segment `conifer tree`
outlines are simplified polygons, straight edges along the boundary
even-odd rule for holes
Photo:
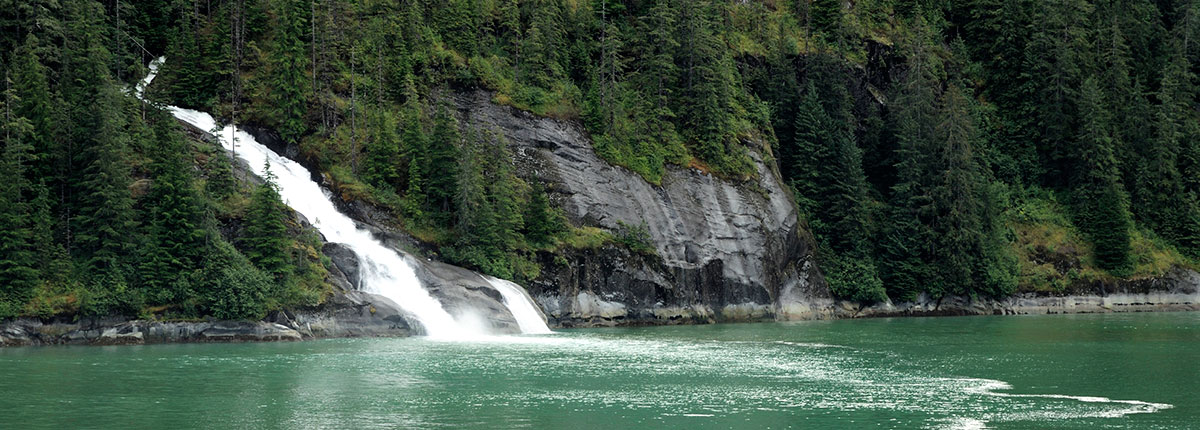
[[[424,217],[424,210],[430,204],[425,191],[428,177],[427,168],[429,161],[429,144],[422,125],[422,109],[414,92],[409,97],[404,110],[403,149],[407,163],[407,181],[404,205],[408,216],[419,220]]]
[[[456,198],[459,194],[458,189],[460,148],[462,139],[457,121],[447,106],[442,105],[435,116],[429,145],[426,183],[428,187],[425,192],[432,210],[434,219],[443,225],[449,225],[456,207]]]
[[[974,154],[974,147],[977,132],[970,113],[967,99],[958,87],[950,86],[941,99],[942,110],[937,125],[931,163],[927,168],[934,181],[931,193],[935,214],[931,224],[935,237],[934,261],[938,274],[938,282],[928,289],[936,296],[944,294],[976,294],[983,288],[977,282],[978,263],[985,240],[982,197],[983,178]]]
[[[831,289],[836,296],[863,302],[882,300],[886,297],[871,255],[869,223],[866,205],[868,188],[862,168],[861,151],[854,142],[844,117],[839,121],[832,118],[822,105],[814,83],[810,80],[800,106],[796,110],[795,141],[795,160],[793,185],[797,192],[797,199],[821,248],[819,259]]]
[[[455,228],[457,239],[455,246],[456,259],[462,262],[478,268],[487,273],[500,277],[512,277],[502,253],[503,240],[493,201],[488,197],[488,188],[483,172],[484,154],[479,145],[467,145],[463,148],[456,180],[457,184],[455,198],[456,213],[457,217]],[[474,133],[469,129],[468,139],[475,139]]]
[[[1141,162],[1136,177],[1138,192],[1133,206],[1138,219],[1191,255],[1200,255],[1200,208],[1195,195],[1186,193],[1178,163],[1192,96],[1190,89],[1191,74],[1185,58],[1177,53],[1166,67],[1157,96],[1160,103],[1153,119],[1154,138],[1141,151]]]
[[[37,48],[40,43],[38,38],[32,34],[27,35],[24,43],[18,51],[14,52],[12,83],[12,88],[18,97],[11,107],[14,116],[28,119],[32,129],[28,138],[33,148],[29,177],[49,179],[54,173],[55,162],[60,155],[53,139],[55,132],[52,126],[52,98],[47,81],[46,70],[36,52]]]
[[[812,0],[810,12],[811,13],[813,26],[820,31],[832,35],[836,34],[840,27],[842,16],[842,0]]]
[[[934,180],[929,168],[937,140],[934,126],[938,120],[935,64],[922,45],[918,45],[913,65],[894,98],[893,128],[898,142],[896,158],[897,181],[891,188],[891,195],[879,247],[879,259],[883,280],[890,297],[907,300],[934,284],[935,277],[932,265],[926,262],[933,261],[932,246],[936,237],[930,225],[935,212],[933,199],[929,192]]]
[[[284,220],[286,208],[281,201],[274,175],[267,164],[264,168],[263,182],[254,192],[247,213],[245,234],[242,239],[246,257],[259,269],[274,276],[277,281],[291,274],[292,268],[288,257],[291,246]]]
[[[269,65],[269,100],[272,118],[282,138],[290,143],[297,143],[307,128],[305,117],[307,109],[308,79],[308,57],[304,40],[308,31],[306,17],[309,12],[301,1],[275,1],[275,19],[273,42],[267,58]]]
[[[529,83],[542,88],[550,88],[555,81],[563,76],[564,72],[560,57],[564,42],[565,35],[562,27],[561,12],[559,0],[535,0],[529,5],[533,9],[531,22],[525,36],[521,51],[523,58],[520,74],[528,77]]]
[[[681,76],[683,90],[680,96],[680,115],[684,120],[684,129],[689,131],[691,139],[696,143],[698,157],[716,167],[725,167],[727,151],[726,145],[730,139],[732,100],[731,87],[733,78],[730,71],[730,60],[726,57],[721,40],[713,28],[713,5],[706,0],[683,9],[679,24],[681,47],[676,60],[682,63]]]
[[[129,267],[131,253],[136,245],[132,234],[137,224],[134,215],[133,199],[129,188],[132,181],[129,168],[130,135],[125,127],[132,127],[126,116],[125,101],[120,91],[111,84],[105,84],[99,91],[99,99],[92,104],[94,111],[96,128],[90,146],[83,151],[86,162],[83,174],[77,185],[81,201],[78,210],[78,215],[73,220],[76,243],[83,256],[86,266],[95,273],[106,273],[117,277],[126,275]]]
[[[4,76],[5,90],[0,120],[0,135],[4,144],[0,153],[0,319],[16,316],[32,296],[32,291],[38,281],[38,272],[35,268],[35,258],[30,207],[26,199],[31,187],[24,175],[34,147],[28,143],[34,131],[29,119],[15,115],[12,108],[18,101],[10,77]]]
[[[160,147],[152,154],[156,157],[154,169],[155,176],[149,197],[149,230],[150,240],[142,260],[139,272],[144,287],[148,289],[148,298],[160,304],[174,303],[186,297],[190,293],[173,289],[183,284],[175,282],[185,274],[197,268],[207,250],[204,226],[205,211],[186,157],[188,150],[173,121],[167,118],[158,118],[154,126],[155,140]]]
[[[374,110],[370,116],[371,128],[373,134],[366,146],[367,155],[366,159],[364,177],[372,185],[386,189],[392,189],[397,186],[400,178],[397,168],[400,151],[395,121],[389,112],[381,110]]]
[[[491,130],[479,132],[481,159],[490,161],[483,173],[487,191],[487,197],[492,204],[500,246],[505,250],[516,249],[522,245],[522,237],[520,233],[524,228],[523,212],[521,208],[521,200],[516,187],[521,183],[514,173],[513,157],[503,136]]]
[[[553,244],[554,237],[566,228],[560,215],[552,209],[544,187],[540,181],[534,181],[530,193],[524,216],[525,239],[531,246],[539,248]]]
[[[1114,152],[1114,140],[1110,133],[1110,116],[1107,111],[1099,85],[1094,78],[1088,78],[1081,89],[1080,112],[1082,121],[1078,141],[1072,153],[1074,174],[1071,181],[1074,194],[1074,214],[1076,223],[1093,244],[1098,266],[1118,276],[1126,275],[1133,268],[1130,256],[1130,228],[1131,224],[1127,197],[1122,186]]]

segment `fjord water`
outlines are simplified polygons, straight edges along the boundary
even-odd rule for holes
[[[343,244],[354,251],[359,260],[363,290],[389,298],[416,317],[427,335],[440,338],[463,339],[487,334],[482,327],[460,321],[446,312],[442,305],[423,286],[405,257],[386,247],[366,230],[358,228],[353,219],[339,212],[331,200],[331,195],[312,180],[313,174],[299,163],[282,156],[256,141],[253,136],[231,125],[219,127],[213,117],[207,113],[171,106],[166,106],[173,116],[201,130],[212,131],[224,148],[233,152],[260,177],[265,177],[267,167],[275,177],[281,197],[287,205],[306,217],[325,237],[326,241]],[[522,290],[517,294],[507,291],[515,284],[501,284],[501,290],[508,307],[521,309],[512,312],[519,320],[519,325],[524,333],[541,333],[550,332],[540,314],[531,314],[525,309],[534,306]],[[135,89],[137,97],[142,97],[146,88],[155,78],[164,58],[159,58],[150,64],[150,72]],[[460,316],[467,320],[476,320],[471,316]],[[494,285],[500,284],[497,280],[488,280]]]
[[[326,340],[294,343],[21,348],[0,349],[0,405],[4,425],[19,428],[222,428],[605,429],[629,428],[744,429],[828,428],[943,429],[1188,429],[1200,421],[1200,312],[1114,315],[921,318],[612,329],[567,330],[554,335],[495,338],[480,342],[447,342],[427,338]]]

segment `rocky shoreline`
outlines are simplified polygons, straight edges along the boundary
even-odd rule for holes
[[[338,294],[321,307],[293,312],[274,312],[263,321],[167,321],[131,320],[117,317],[83,319],[76,321],[45,321],[29,318],[22,318],[0,323],[0,347],[56,345],[130,345],[174,343],[242,342],[294,341],[327,338],[372,337],[404,337],[419,333],[421,328],[410,325],[410,318],[392,302],[383,297],[355,291]]]
[[[945,297],[940,300],[922,297],[913,302],[863,307],[851,302],[811,303],[789,309],[755,304],[731,305],[717,312],[706,309],[660,309],[640,318],[623,314],[619,308],[607,308],[591,302],[596,312],[586,318],[557,318],[550,312],[551,326],[557,328],[687,324],[727,322],[782,321],[825,319],[991,315],[1078,314],[1149,312],[1200,311],[1200,273],[1180,270],[1155,281],[1161,289],[1137,292],[1129,291],[1078,295],[1048,296],[1027,293],[1000,300]],[[360,292],[340,294],[321,308],[293,312],[276,312],[263,321],[219,321],[169,322],[110,318],[44,322],[36,319],[22,318],[0,324],[0,347],[55,345],[130,345],[176,343],[297,341],[314,339],[368,337],[404,337],[421,333],[420,327],[411,327],[409,320],[395,304],[382,297]]]

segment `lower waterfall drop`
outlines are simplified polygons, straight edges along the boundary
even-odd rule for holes
[[[478,327],[458,321],[447,312],[440,302],[426,290],[412,268],[403,256],[376,240],[369,231],[358,228],[353,219],[339,212],[332,202],[330,193],[311,179],[311,172],[298,163],[280,155],[258,142],[248,133],[229,125],[218,130],[215,119],[207,113],[171,106],[166,106],[174,117],[199,129],[212,132],[226,150],[231,150],[251,168],[256,175],[264,177],[266,165],[275,176],[281,197],[287,205],[306,217],[330,242],[343,244],[354,252],[360,261],[361,273],[361,285],[364,291],[383,296],[394,301],[418,320],[429,337],[445,339],[470,339],[488,335]],[[491,282],[502,294],[505,304],[517,320],[522,332],[531,334],[550,333],[543,319],[520,286],[489,278]],[[150,63],[150,74],[135,87],[136,96],[141,98],[146,87],[152,82],[166,57],[161,57]]]

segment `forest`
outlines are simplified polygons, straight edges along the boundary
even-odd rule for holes
[[[609,243],[653,255],[639,225],[612,232],[571,225],[536,179],[518,177],[503,135],[460,122],[453,99],[458,92],[488,90],[494,103],[583,126],[599,156],[658,185],[668,169],[691,168],[735,183],[756,177],[755,156],[767,160],[793,191],[800,215],[817,245],[817,261],[835,297],[864,303],[951,295],[1004,297],[1019,291],[1056,293],[1094,282],[1160,275],[1174,266],[1195,267],[1200,253],[1200,120],[1196,88],[1200,54],[1200,1],[1189,0],[249,0],[0,0],[0,71],[4,78],[0,196],[0,316],[166,315],[177,318],[261,318],[269,310],[319,304],[330,292],[319,238],[283,205],[273,182],[246,177],[215,143],[179,126],[160,106],[168,104],[212,112],[224,122],[265,127],[315,161],[340,197],[386,208],[398,227],[435,248],[440,259],[518,282],[538,277],[537,253]],[[168,59],[145,104],[128,91],[159,55]]]

